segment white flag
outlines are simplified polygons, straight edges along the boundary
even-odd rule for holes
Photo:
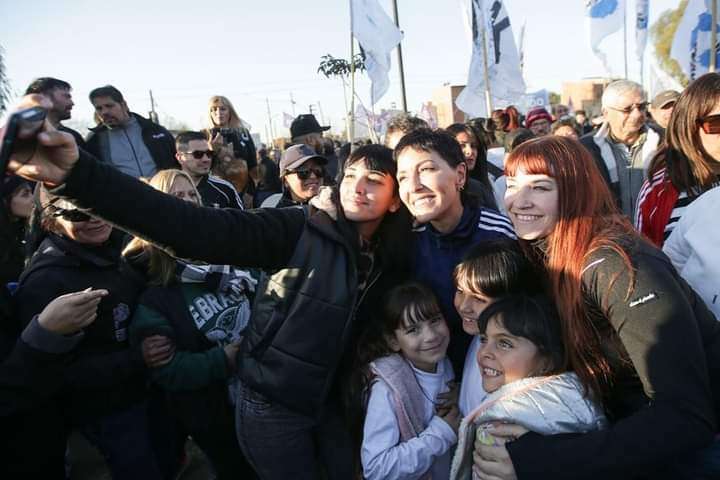
[[[625,6],[625,0],[587,0],[586,5],[586,22],[589,33],[591,49],[602,62],[607,72],[611,73],[607,60],[606,55],[599,49],[599,45],[604,38],[622,28],[624,24]]]
[[[489,117],[485,95],[486,87],[485,83],[483,53],[483,40],[487,48],[488,68],[488,79],[491,101],[491,108],[504,108],[517,102],[525,92],[526,88],[520,68],[520,61],[508,15],[501,0],[462,0],[472,31],[472,39],[473,49],[467,86],[456,98],[456,106],[471,117]]]
[[[683,72],[692,80],[707,72],[709,67],[710,59],[710,43],[712,20],[710,0],[689,0],[685,11],[676,31],[671,49],[670,56],[678,62]]]
[[[293,116],[287,113],[283,112],[283,123],[286,128],[290,128],[294,118]]]
[[[638,60],[642,61],[647,40],[649,13],[649,0],[636,0],[636,53]]]
[[[353,34],[365,52],[365,67],[372,82],[371,93],[371,100],[372,106],[386,93],[390,85],[389,74],[391,64],[390,53],[402,41],[403,35],[379,4],[377,0],[351,0],[351,11]]]

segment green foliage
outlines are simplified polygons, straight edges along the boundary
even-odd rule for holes
[[[348,60],[336,58],[329,54],[327,54],[321,57],[321,62],[318,68],[317,72],[322,74],[328,78],[333,77],[339,77],[343,78],[349,76],[353,67]],[[356,54],[354,58],[354,64],[355,71],[361,71],[365,70],[365,66],[364,62],[365,58],[363,51],[359,54]]]
[[[659,65],[666,72],[684,86],[688,85],[688,78],[682,71],[679,65],[675,60],[670,58],[670,53],[675,33],[681,20],[689,0],[681,0],[677,9],[664,11],[652,26],[650,30],[651,35]]]

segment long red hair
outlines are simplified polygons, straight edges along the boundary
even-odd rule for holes
[[[612,382],[611,366],[603,350],[603,337],[591,316],[583,294],[581,276],[590,254],[600,247],[612,248],[622,256],[628,269],[632,269],[630,258],[621,245],[623,239],[637,235],[628,219],[620,213],[610,191],[588,151],[576,140],[563,137],[546,136],[523,143],[512,152],[506,161],[505,171],[507,176],[513,176],[520,170],[527,174],[545,174],[555,179],[558,192],[558,220],[548,237],[544,264],[561,318],[567,366],[575,371],[585,386],[600,398],[606,397]],[[522,242],[527,252],[532,247],[526,242]]]

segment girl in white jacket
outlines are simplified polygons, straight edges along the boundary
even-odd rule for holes
[[[582,385],[574,373],[562,371],[564,353],[558,317],[555,308],[546,296],[508,295],[484,309],[478,320],[481,344],[477,359],[482,375],[482,384],[488,395],[483,402],[463,419],[458,435],[459,443],[452,463],[451,480],[468,480],[472,478],[473,452],[476,441],[491,445],[498,444],[492,433],[493,422],[511,422],[541,434],[583,432],[600,428],[606,424],[601,405],[584,396]]]
[[[369,480],[418,479],[431,478],[435,480],[448,479],[452,446],[456,443],[459,420],[456,389],[451,388],[453,377],[452,366],[445,356],[449,340],[449,331],[436,300],[429,289],[417,283],[409,283],[397,287],[390,291],[384,303],[384,315],[375,342],[367,345],[368,350],[374,350],[383,355],[369,364],[369,369],[374,377],[370,389],[363,431],[361,459],[364,478]]]

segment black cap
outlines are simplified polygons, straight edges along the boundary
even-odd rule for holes
[[[320,126],[316,118],[313,114],[301,114],[293,120],[290,129],[292,139],[293,138],[311,133],[319,133],[330,129],[330,126]]]

